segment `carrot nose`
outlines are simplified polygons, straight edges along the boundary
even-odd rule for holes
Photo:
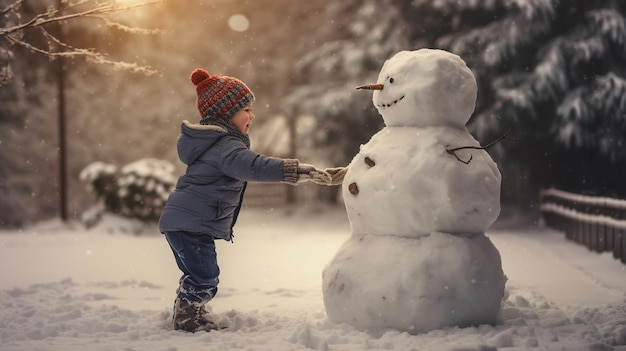
[[[383,84],[369,84],[365,85],[357,86],[356,89],[371,90],[383,90],[384,86]]]

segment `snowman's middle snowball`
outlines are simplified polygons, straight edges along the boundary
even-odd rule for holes
[[[344,179],[343,197],[354,235],[387,235],[417,237],[436,231],[452,233],[470,233],[483,232],[493,223],[500,213],[500,174],[495,163],[484,150],[459,150],[459,156],[468,159],[472,154],[472,161],[468,164],[461,163],[453,156],[447,153],[446,148],[479,144],[467,131],[448,127],[419,128],[415,127],[387,127],[376,134],[361,149],[349,166]]]

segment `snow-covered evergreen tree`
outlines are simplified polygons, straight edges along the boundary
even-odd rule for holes
[[[479,84],[479,101],[469,127],[483,143],[488,143],[510,127],[520,142],[498,144],[495,157],[503,169],[504,186],[515,183],[524,188],[518,194],[535,193],[533,186],[554,185],[577,191],[626,196],[623,174],[612,171],[626,162],[624,143],[626,136],[626,99],[624,95],[626,71],[623,64],[626,58],[626,2],[611,0],[484,0],[468,1],[446,0],[415,0],[411,2],[388,0],[379,2],[357,1],[342,2],[343,12],[334,12],[335,18],[342,18],[347,23],[338,39],[310,53],[296,69],[311,78],[303,84],[314,84],[304,92],[296,90],[292,98],[301,103],[300,108],[319,115],[327,130],[336,130],[334,135],[323,140],[338,147],[359,128],[361,139],[371,137],[372,131],[355,124],[336,125],[337,116],[350,119],[371,102],[344,93],[344,101],[332,98],[338,94],[335,89],[318,86],[319,77],[335,76],[337,81],[374,80],[377,67],[394,51],[432,47],[445,49],[461,56],[476,74]],[[346,60],[354,57],[366,57],[376,63],[352,67],[359,62]],[[511,190],[503,189],[504,196]]]
[[[479,77],[481,99],[470,128],[483,140],[494,137],[508,127],[513,127],[515,135],[522,141],[514,145],[500,145],[500,150],[506,158],[518,160],[522,166],[529,169],[533,180],[539,185],[556,185],[570,190],[608,195],[626,196],[626,188],[612,170],[626,163],[624,144],[626,136],[626,99],[624,95],[626,84],[626,72],[623,63],[626,58],[626,3],[618,1],[550,0],[516,1],[506,0],[474,2],[474,7],[464,2],[445,0],[436,3],[436,7],[427,1],[414,1],[418,9],[428,9],[452,20],[453,25],[440,33],[434,44],[463,56]],[[486,21],[475,23],[470,29],[461,24],[478,9]]]

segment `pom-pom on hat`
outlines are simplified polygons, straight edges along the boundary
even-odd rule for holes
[[[191,73],[190,80],[196,86],[197,98],[197,107],[203,119],[220,118],[224,118],[228,120],[236,113],[245,107],[248,103],[253,102],[255,98],[251,90],[239,79],[232,77],[211,75],[203,69],[196,69]]]

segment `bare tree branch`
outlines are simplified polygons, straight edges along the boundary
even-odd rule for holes
[[[27,28],[33,28],[42,26],[46,24],[64,21],[76,18],[100,14],[119,12],[154,4],[166,1],[167,0],[153,0],[132,5],[118,5],[114,2],[102,5],[98,5],[93,8],[79,12],[70,13],[65,15],[59,15],[59,9],[52,9],[44,13],[37,15],[27,22],[10,27],[0,29],[0,36],[4,36]],[[87,1],[82,1],[82,2],[71,4],[64,8],[64,11],[70,11],[85,3]],[[1,11],[1,12],[15,10],[14,4]]]
[[[98,19],[105,23],[109,27],[117,29],[128,33],[139,34],[160,34],[164,32],[163,30],[159,29],[149,29],[133,27],[130,27],[117,22],[112,21],[102,16],[96,15],[88,15],[87,17]]]
[[[21,5],[23,1],[24,0],[16,0],[16,2],[10,5],[3,9],[0,9],[0,15],[3,15],[12,12],[16,11]]]
[[[101,55],[95,56],[87,56],[87,60],[99,64],[106,64],[112,66],[116,70],[120,70],[129,71],[133,73],[141,73],[147,75],[160,74],[161,72],[148,66],[140,65],[136,63],[132,63],[121,61],[108,60],[105,56]]]
[[[123,61],[116,61],[107,59],[105,55],[94,51],[90,49],[85,49],[75,48],[60,42],[53,37],[51,39],[63,46],[71,49],[67,51],[57,51],[53,52],[48,50],[41,49],[26,42],[13,37],[14,36],[7,36],[12,42],[25,47],[32,51],[46,55],[52,58],[61,57],[66,57],[70,58],[77,57],[84,57],[89,61],[100,64],[107,64],[118,70],[126,70],[135,73],[142,73],[148,75],[159,74],[159,71],[148,66],[125,62]]]
[[[151,75],[160,72],[148,66],[107,59],[106,54],[98,52],[94,49],[76,48],[59,39],[56,35],[47,31],[45,25],[53,23],[60,23],[73,19],[87,17],[95,18],[104,22],[107,26],[130,33],[151,34],[157,34],[163,32],[158,29],[146,29],[127,26],[104,17],[103,15],[130,10],[141,7],[167,1],[168,0],[147,0],[143,2],[129,5],[121,5],[113,0],[102,2],[91,0],[81,0],[73,2],[65,0],[63,9],[49,8],[46,12],[38,14],[25,22],[0,28],[0,37],[4,37],[10,42],[24,47],[36,53],[44,54],[51,58],[62,57],[83,57],[89,61],[101,64],[111,65],[116,69],[126,70]],[[26,29],[36,29],[47,39],[48,49],[38,47],[24,40],[21,34]],[[19,18],[17,14],[24,0],[16,0],[14,3],[0,10],[0,14],[14,13]]]

